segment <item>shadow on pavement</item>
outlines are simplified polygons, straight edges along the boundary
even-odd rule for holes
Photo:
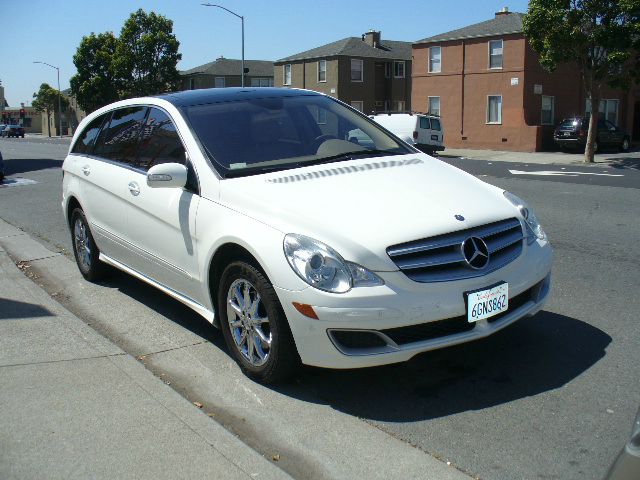
[[[308,369],[291,385],[277,387],[278,392],[309,402],[327,404],[340,411],[362,418],[386,422],[410,422],[442,417],[461,412],[482,409],[559,388],[579,376],[605,355],[605,349],[612,339],[606,333],[580,320],[549,312],[542,312],[535,317],[524,319],[502,331],[483,340],[423,354],[404,364],[360,370],[340,371]]]
[[[43,159],[4,159],[5,175],[8,176],[22,173],[55,168],[61,168],[62,166],[63,160]]]
[[[25,319],[29,319],[41,317],[50,317],[54,315],[47,309],[39,305],[35,304],[12,300],[0,297],[0,320]]]
[[[640,158],[632,158],[624,157],[622,158],[609,158],[604,160],[611,168],[618,169],[631,169],[640,170]]]

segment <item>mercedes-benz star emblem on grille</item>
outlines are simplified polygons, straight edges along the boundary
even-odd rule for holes
[[[489,264],[489,252],[486,243],[480,237],[468,237],[461,245],[461,250],[466,262],[471,268],[478,269],[483,269]]]
[[[464,221],[465,220],[464,216],[460,215],[461,214],[457,214],[456,213],[455,218],[460,221]]]

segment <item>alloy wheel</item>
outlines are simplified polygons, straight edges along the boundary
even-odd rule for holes
[[[74,241],[78,259],[87,270],[91,267],[91,256],[90,241],[87,227],[81,218],[77,218],[74,225]]]
[[[227,295],[227,320],[235,346],[244,358],[253,366],[261,366],[267,362],[271,349],[272,337],[267,313],[261,297],[254,285],[245,279],[237,279],[230,285]]]

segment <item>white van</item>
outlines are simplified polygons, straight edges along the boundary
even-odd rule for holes
[[[445,147],[443,146],[444,131],[440,117],[435,115],[415,113],[377,113],[369,117],[407,143],[412,145],[427,153],[432,153],[436,151],[443,151]]]

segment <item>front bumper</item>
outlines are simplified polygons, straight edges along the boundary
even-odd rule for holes
[[[330,294],[311,288],[296,292],[276,288],[277,292],[291,328],[302,362],[308,365],[338,369],[368,367],[403,362],[420,353],[485,337],[524,317],[533,315],[542,309],[550,290],[550,275],[552,252],[548,244],[537,242],[527,247],[520,257],[505,267],[482,277],[451,282],[431,283],[420,283],[409,280],[402,272],[385,272],[379,274],[385,281],[385,286],[354,289],[343,295]],[[503,281],[509,284],[509,310],[497,316],[469,324],[466,319],[464,292],[484,288]],[[319,320],[306,318],[293,307],[292,301],[312,305]]]

